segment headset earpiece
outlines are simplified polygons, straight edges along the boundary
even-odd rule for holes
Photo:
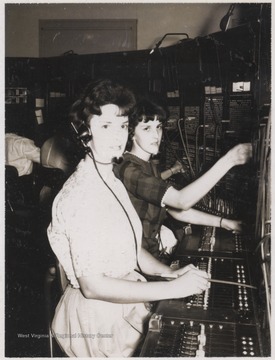
[[[77,130],[76,125],[72,122],[71,122],[71,126],[78,141],[80,141],[83,146],[84,146],[85,150],[90,149],[88,145],[89,142],[92,138],[92,134],[90,129],[83,121]]]

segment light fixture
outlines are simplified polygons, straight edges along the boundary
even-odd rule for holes
[[[155,50],[159,48],[165,38],[166,37],[172,35],[185,35],[188,40],[189,38],[189,37],[187,33],[166,33],[161,39],[161,40],[157,42],[155,46],[150,52],[151,55]]]

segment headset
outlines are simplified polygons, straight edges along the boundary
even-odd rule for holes
[[[84,149],[85,153],[91,153],[91,149],[89,145],[88,144],[92,139],[92,134],[90,129],[83,121],[80,125],[78,129],[76,127],[74,123],[72,122],[70,122],[71,127],[73,131],[75,137],[78,142],[79,140],[81,144],[83,149]]]

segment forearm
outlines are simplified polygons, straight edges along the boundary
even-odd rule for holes
[[[108,277],[102,274],[100,275],[95,275],[87,277],[82,277],[78,279],[80,284],[81,289],[84,296],[89,299],[94,299],[118,303],[134,303],[161,300],[176,296],[176,291],[173,291],[174,286],[171,285],[170,282],[164,281],[153,282],[133,281]]]
[[[168,213],[174,218],[179,221],[180,221],[192,224],[197,225],[211,226],[220,227],[220,225],[221,217],[219,216],[212,215],[192,208],[186,211],[182,210],[178,210],[168,209]]]
[[[172,176],[173,174],[173,172],[171,168],[169,169],[168,169],[162,172],[161,174],[161,178],[164,180],[165,180]]]
[[[210,169],[204,174],[193,182],[182,189],[181,190],[177,190],[173,188],[169,188],[162,201],[168,206],[178,209],[188,210],[193,206],[207,194],[218,182],[228,171],[232,166],[232,162],[228,160],[227,156],[224,156]]]
[[[141,269],[143,273],[149,275],[153,275],[159,273],[171,273],[172,271],[169,266],[166,265],[162,263],[150,254],[146,249],[142,248],[141,248],[139,256],[139,264]]]
[[[183,298],[194,294],[198,294],[205,290],[209,286],[208,279],[208,274],[204,271],[198,269],[193,265],[191,264],[174,272],[178,277],[170,281],[158,281],[154,282],[138,281],[131,281],[127,279],[118,279],[109,277],[102,274],[92,274],[78,279],[82,293],[87,299],[94,299],[118,303],[132,303],[154,301],[176,298]]]
[[[205,213],[198,210],[193,209],[185,210],[187,211],[182,210],[178,210],[168,209],[169,214],[177,220],[185,222],[192,224],[206,226],[220,227],[233,232],[234,233],[238,233],[243,231],[243,222],[240,220],[233,220],[226,218]]]

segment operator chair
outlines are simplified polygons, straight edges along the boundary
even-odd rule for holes
[[[67,355],[62,351],[54,338],[52,333],[51,326],[54,315],[55,309],[61,296],[62,296],[68,284],[68,280],[66,276],[65,272],[63,268],[56,258],[56,265],[50,266],[46,273],[44,290],[45,292],[46,313],[47,327],[49,338],[49,351],[50,357],[67,357]]]

